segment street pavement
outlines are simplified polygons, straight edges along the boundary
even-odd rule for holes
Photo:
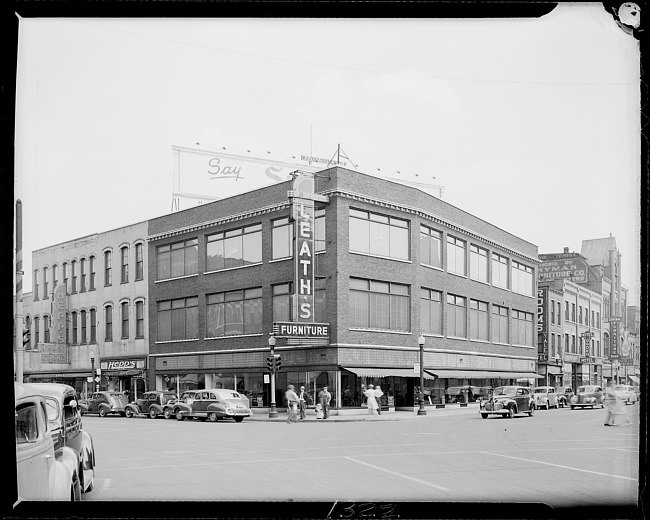
[[[327,419],[316,419],[316,414],[314,408],[308,409],[306,419],[302,421],[299,419],[295,422],[315,422],[321,423],[346,422],[377,421],[377,422],[394,421],[403,421],[419,419],[423,419],[427,417],[439,417],[451,415],[466,414],[478,414],[478,404],[473,404],[466,407],[453,406],[444,408],[426,408],[426,415],[418,415],[417,410],[411,411],[383,411],[380,415],[376,414],[370,415],[367,413],[343,414],[330,415]],[[245,421],[266,422],[279,422],[286,421],[288,415],[285,408],[278,408],[278,417],[274,418],[269,417],[269,412],[259,413],[254,413]]]

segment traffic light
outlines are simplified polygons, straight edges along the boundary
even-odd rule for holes
[[[276,354],[275,357],[275,370],[277,371],[281,370],[281,356],[278,354]]]
[[[275,368],[275,357],[273,356],[268,356],[267,359],[267,366],[269,370],[269,371],[273,372]]]
[[[31,341],[31,331],[28,329],[24,329],[23,332],[23,340],[22,338],[23,347],[28,347]]]

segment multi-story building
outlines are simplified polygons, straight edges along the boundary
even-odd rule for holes
[[[97,388],[123,391],[127,390],[135,395],[144,390],[148,351],[147,296],[147,250],[145,241],[148,230],[146,221],[113,230],[80,238],[34,251],[32,255],[32,292],[23,296],[24,327],[30,331],[31,339],[24,352],[24,378],[25,382],[46,380],[67,383],[84,393]],[[88,381],[94,369],[100,369],[99,381]]]
[[[627,317],[625,330],[621,345],[621,360],[623,375],[626,376],[625,382],[627,384],[640,385],[640,380],[641,354],[640,350],[641,346],[640,336],[641,332],[640,327],[640,308],[637,306],[627,306]]]
[[[315,174],[315,212],[308,218],[293,205],[301,192],[288,181],[150,220],[148,238],[150,366],[148,387],[181,391],[191,388],[214,387],[235,388],[249,397],[253,406],[267,407],[270,402],[269,375],[266,365],[272,331],[278,332],[274,349],[281,356],[282,370],[276,374],[276,399],[278,405],[288,384],[305,384],[314,394],[327,385],[333,396],[332,405],[342,410],[362,406],[362,383],[381,384],[389,406],[413,406],[417,391],[419,357],[422,353],[427,401],[433,404],[473,400],[483,387],[518,381],[533,384],[537,378],[537,246],[420,190],[337,167]],[[306,321],[322,325],[311,337],[304,329],[279,328],[281,324]],[[299,277],[313,269],[313,310],[302,293],[311,283]],[[306,245],[300,234],[314,229],[314,247]]]

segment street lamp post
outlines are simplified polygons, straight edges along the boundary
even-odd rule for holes
[[[275,394],[275,372],[276,374],[275,367],[271,372],[270,376],[271,386],[271,400],[269,416],[271,418],[277,418],[278,414],[276,409]],[[276,336],[270,335],[268,342],[270,348],[270,352],[272,357],[274,356],[274,349],[276,342]]]
[[[94,366],[95,362],[94,353],[93,351],[90,352],[91,370],[91,392],[92,394],[94,388],[95,382],[95,370]]]
[[[423,389],[424,383],[423,357],[425,340],[425,337],[421,334],[418,338],[419,350],[420,372],[420,382],[419,403],[419,407],[417,415],[426,415],[426,411],[424,405],[424,393]]]

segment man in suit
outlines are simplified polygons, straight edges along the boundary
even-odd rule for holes
[[[324,386],[322,390],[318,395],[320,405],[321,403],[323,414],[323,419],[327,419],[329,416],[329,406],[331,398],[331,395],[328,390],[328,386]]]
[[[311,404],[311,399],[309,395],[304,386],[301,386],[298,394],[299,400],[299,406],[300,420],[306,420],[306,408],[307,404]]]

